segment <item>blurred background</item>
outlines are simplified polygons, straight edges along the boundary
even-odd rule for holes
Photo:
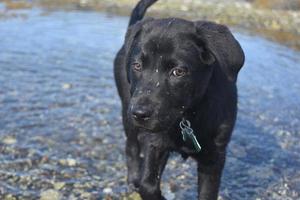
[[[72,199],[139,200],[139,195],[129,192],[126,185],[126,172],[124,150],[125,139],[120,114],[120,102],[115,87],[112,73],[114,56],[123,43],[128,21],[128,15],[136,3],[136,0],[38,0],[24,1],[0,0],[0,199],[8,200],[25,199],[57,200]],[[231,200],[250,199],[293,200],[300,199],[300,105],[300,0],[161,0],[149,10],[148,15],[156,17],[179,17],[194,20],[209,20],[228,25],[241,44],[246,54],[246,62],[239,75],[238,83],[239,93],[239,112],[235,131],[228,149],[228,157],[224,172],[220,194],[220,200]],[[163,177],[162,188],[167,199],[196,199],[197,193],[196,164],[190,159],[185,162],[177,155],[173,155],[169,161]]]

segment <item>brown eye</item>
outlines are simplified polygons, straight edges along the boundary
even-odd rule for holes
[[[142,69],[142,67],[140,63],[133,63],[132,66],[135,71],[141,71]]]
[[[176,77],[180,77],[186,75],[187,71],[187,69],[185,68],[181,68],[177,67],[179,68],[174,68],[172,71],[172,75]]]

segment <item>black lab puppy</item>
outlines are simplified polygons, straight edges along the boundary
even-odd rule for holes
[[[128,174],[128,183],[136,188],[144,200],[157,200],[164,199],[160,190],[160,180],[170,152],[177,152],[186,158],[190,156],[196,160],[198,165],[199,200],[217,200],[221,176],[225,161],[226,147],[230,139],[236,119],[237,107],[237,94],[236,83],[237,75],[244,63],[244,54],[240,46],[226,26],[204,21],[193,22],[175,18],[142,20],[147,8],[157,0],[141,0],[132,13],[124,44],[115,59],[114,73],[119,94],[122,100],[123,116],[123,122],[127,138],[126,147]]]

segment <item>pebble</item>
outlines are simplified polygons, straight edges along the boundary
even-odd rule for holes
[[[69,158],[65,159],[60,159],[59,162],[61,165],[70,166],[71,166],[71,167],[76,165],[77,163],[78,162],[74,159],[72,158]]]
[[[3,143],[8,145],[15,144],[17,141],[15,137],[9,136],[7,138],[6,136],[3,140]]]
[[[83,192],[82,192],[80,196],[82,199],[91,199],[92,194],[91,193]]]
[[[40,199],[41,200],[59,200],[61,199],[61,195],[58,191],[51,189],[41,192]]]
[[[104,188],[103,191],[103,193],[107,194],[111,194],[112,192],[112,188],[107,187],[109,188]]]
[[[58,190],[62,189],[65,185],[65,183],[63,182],[56,182],[55,184],[54,182],[54,187],[57,191]]]
[[[63,85],[62,83],[62,89],[67,90],[72,88],[72,84],[68,83],[64,83]]]
[[[125,197],[121,200],[142,200],[139,194],[135,192],[132,193],[126,197]]]
[[[4,198],[4,200],[16,200],[16,199],[13,195],[9,194],[8,196],[7,194]]]

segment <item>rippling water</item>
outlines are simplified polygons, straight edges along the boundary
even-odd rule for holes
[[[128,18],[124,17],[110,16],[101,13],[76,11],[70,12],[53,12],[46,15],[40,10],[34,9],[22,12],[28,17],[0,20],[0,178],[0,200],[18,196],[22,199],[36,199],[41,196],[50,195],[64,199],[110,199],[118,199],[126,194],[126,173],[124,153],[124,139],[120,115],[120,105],[114,84],[112,69],[112,61],[123,40]],[[254,199],[300,199],[300,160],[299,156],[300,122],[300,53],[250,34],[235,32],[245,51],[247,60],[239,76],[239,111],[237,125],[228,150],[228,157],[223,178],[221,195],[225,200]],[[169,162],[164,175],[163,190],[168,199],[196,199],[196,165],[191,159],[184,163],[175,155]]]

